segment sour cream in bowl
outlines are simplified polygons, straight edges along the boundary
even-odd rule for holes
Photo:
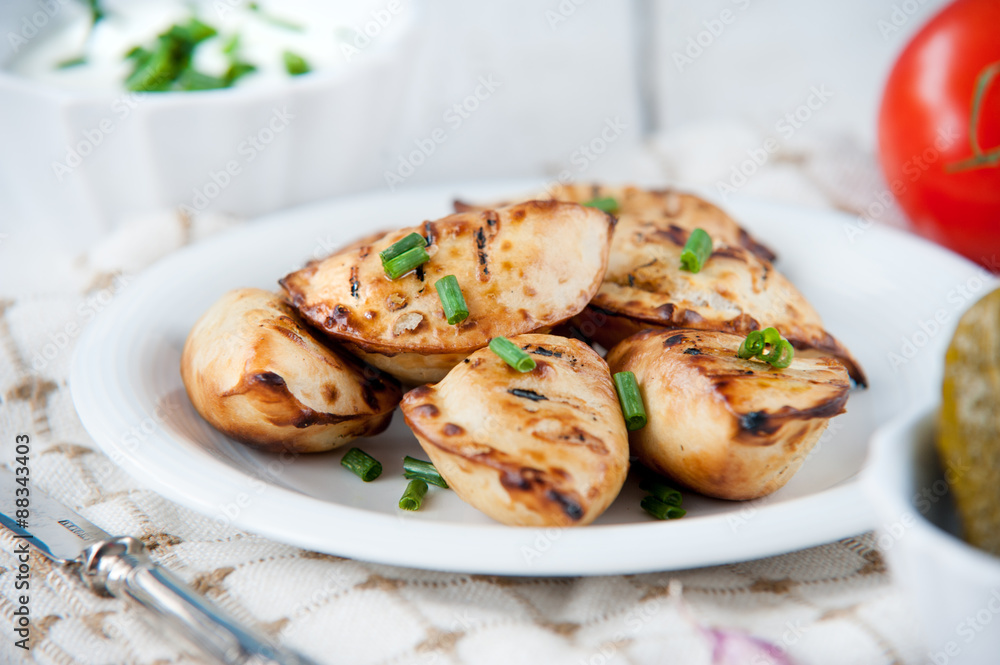
[[[71,0],[11,3],[0,9],[0,27],[10,48],[0,57],[0,103],[8,119],[0,125],[0,175],[11,190],[5,197],[15,219],[73,224],[73,234],[93,236],[116,225],[123,217],[178,207],[193,215],[208,210],[246,216],[382,184],[381,156],[370,148],[398,123],[417,45],[415,0],[322,1],[318,0],[103,0],[94,12],[89,3]]]

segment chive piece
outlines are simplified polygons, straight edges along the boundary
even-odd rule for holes
[[[463,295],[457,279],[454,275],[447,275],[435,283],[435,287],[438,293],[448,323],[452,325],[456,324],[464,320],[470,315]]]
[[[778,344],[782,338],[777,329],[772,327],[767,327],[762,332],[763,341],[765,346],[771,346],[772,348]]]
[[[209,75],[190,68],[183,71],[176,81],[176,85],[179,90],[187,91],[212,90],[226,88],[229,84],[225,79]]]
[[[224,43],[221,48],[221,52],[227,55],[231,55],[235,54],[240,45],[240,33],[233,33]]]
[[[431,484],[447,489],[450,487],[431,462],[425,461],[408,456],[405,456],[403,466],[404,474],[404,478],[409,479],[419,479]]]
[[[286,50],[282,55],[286,70],[290,75],[295,76],[305,74],[311,71],[311,68],[307,62],[302,56]]]
[[[134,59],[137,60],[146,60],[151,54],[149,50],[137,45],[130,49],[124,56],[126,60]]]
[[[682,504],[682,494],[676,489],[658,479],[653,477],[649,477],[640,482],[640,489],[649,493],[660,501],[669,506],[680,507]]]
[[[694,273],[698,273],[710,256],[712,252],[712,242],[711,238],[707,232],[700,228],[695,228],[689,236],[681,253],[681,269]]]
[[[524,351],[512,342],[503,336],[498,336],[491,339],[489,343],[489,347],[491,351],[505,361],[509,366],[522,373],[528,372],[536,368],[536,364],[529,354]]]
[[[353,472],[365,482],[370,482],[380,476],[382,472],[382,464],[359,448],[352,448],[341,458],[341,465]]]
[[[773,366],[780,369],[786,368],[790,365],[794,357],[794,349],[790,343],[784,339],[780,339],[777,344],[771,347],[771,352],[761,354],[760,358]]]
[[[423,498],[428,490],[428,485],[423,479],[411,479],[398,503],[399,508],[410,511],[417,511],[421,506]]]
[[[685,509],[669,505],[654,496],[647,496],[642,499],[640,506],[649,514],[657,519],[663,520],[680,518],[687,514]]]
[[[627,428],[630,431],[641,429],[647,424],[647,417],[634,373],[630,371],[617,372],[613,377]]]
[[[413,248],[418,247],[425,248],[427,243],[424,237],[417,233],[411,233],[381,252],[379,255],[384,266],[386,262],[396,257]]]
[[[768,327],[762,331],[751,331],[743,341],[737,352],[737,357],[744,359],[756,358],[768,363],[774,367],[780,369],[788,367],[794,358],[794,347],[786,339],[782,338],[778,330],[772,327]]]
[[[755,330],[750,332],[740,345],[737,356],[742,359],[749,359],[758,355],[764,348],[764,338],[762,332]]]
[[[256,66],[249,63],[237,60],[233,60],[231,63],[224,76],[227,87],[231,86],[242,77],[257,70]]]
[[[385,273],[391,280],[397,279],[412,271],[430,259],[430,257],[424,248],[420,247],[414,247],[404,252],[398,256],[384,263],[383,266]]]
[[[68,59],[64,60],[56,64],[55,69],[66,69],[85,64],[87,60],[86,56],[81,55]]]
[[[606,196],[608,197],[597,198],[583,203],[584,206],[596,208],[608,213],[614,213],[620,208],[617,201],[614,197]]]
[[[134,91],[163,91],[170,90],[183,74],[189,69],[193,51],[199,43],[217,34],[215,29],[195,18],[191,18],[186,23],[174,25],[158,36],[152,50],[137,46],[130,50],[124,58],[133,62],[133,69],[125,81],[125,88]],[[178,89],[202,89],[206,82],[197,72],[190,80],[178,84]]]
[[[186,42],[193,46],[207,39],[216,35],[217,31],[212,27],[193,17],[191,17],[186,24],[176,24],[169,29],[166,34],[171,36],[180,41]]]

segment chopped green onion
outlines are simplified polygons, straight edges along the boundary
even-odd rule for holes
[[[685,509],[669,505],[654,496],[647,496],[641,500],[640,506],[650,515],[660,520],[675,519],[682,517],[687,514]]]
[[[509,366],[522,373],[531,371],[537,366],[531,356],[505,337],[501,336],[492,338],[489,344],[490,350],[506,362]]]
[[[296,76],[305,74],[311,71],[311,67],[303,57],[290,51],[285,50],[282,55],[285,67],[289,75]]]
[[[244,76],[257,70],[257,67],[253,64],[237,60],[232,60],[230,65],[224,77],[228,87]]]
[[[764,338],[762,332],[755,330],[750,332],[741,344],[736,355],[742,359],[749,359],[755,357],[764,350]]]
[[[681,269],[694,273],[699,272],[712,253],[712,242],[711,238],[707,232],[700,228],[695,228],[689,236],[681,254]]]
[[[625,420],[626,426],[629,431],[639,430],[647,424],[647,417],[634,373],[630,371],[625,371],[614,374],[614,381]]]
[[[341,465],[353,472],[365,482],[370,482],[380,476],[382,471],[382,464],[359,448],[352,448],[341,458]]]
[[[56,64],[56,69],[66,69],[74,67],[85,64],[87,60],[86,56],[80,55],[60,62]]]
[[[774,367],[779,369],[786,368],[790,365],[794,357],[794,349],[790,343],[784,339],[780,339],[777,344],[771,347],[770,353],[762,353],[760,358],[770,364]]]
[[[452,325],[456,324],[464,320],[470,315],[463,295],[457,279],[454,275],[447,275],[435,283],[435,287],[438,293],[448,323]]]
[[[124,57],[133,62],[133,69],[125,81],[126,88],[133,91],[163,91],[170,90],[182,75],[189,69],[193,52],[197,44],[217,34],[215,29],[195,18],[191,18],[186,23],[174,25],[158,36],[152,50],[139,46],[132,48]],[[197,73],[189,80],[178,85],[178,89],[202,89],[206,82]]]
[[[777,329],[773,327],[767,327],[762,332],[763,339],[765,346],[769,346],[773,347],[779,343],[782,338]]]
[[[596,208],[608,213],[615,213],[619,208],[617,200],[613,197],[608,196],[608,197],[597,198],[583,203],[584,206]]]
[[[448,489],[448,485],[432,463],[414,458],[409,456],[405,456],[403,466],[405,479],[419,479],[431,484]]]
[[[737,352],[737,357],[744,359],[756,358],[768,363],[776,368],[782,369],[788,367],[794,358],[794,347],[786,339],[782,338],[778,330],[772,327],[768,327],[762,331],[751,331],[743,341]]]
[[[225,41],[221,48],[222,53],[229,55],[235,54],[240,45],[240,33],[235,33]]]
[[[420,247],[415,247],[404,252],[398,256],[384,263],[383,266],[385,273],[391,280],[397,279],[412,271],[430,259],[430,257],[424,248]]]
[[[228,83],[225,79],[205,74],[196,70],[190,68],[183,71],[176,81],[177,88],[183,91],[191,91],[219,89],[228,87]]]
[[[417,233],[411,233],[395,243],[388,248],[379,253],[384,267],[386,262],[397,257],[407,251],[416,247],[425,248],[427,243],[424,237]]]
[[[147,59],[152,54],[146,49],[137,45],[128,51],[125,55],[126,60],[132,59],[141,60]]]
[[[398,503],[399,508],[410,511],[417,511],[421,506],[423,498],[428,490],[428,485],[423,479],[411,479]]]
[[[668,485],[657,478],[653,477],[649,477],[640,482],[640,489],[650,493],[651,495],[669,506],[680,507],[682,504],[682,494],[676,489]]]
[[[186,24],[177,24],[168,29],[166,34],[174,37],[179,40],[187,42],[192,46],[216,35],[217,31],[209,25],[204,23],[196,18],[191,17]]]

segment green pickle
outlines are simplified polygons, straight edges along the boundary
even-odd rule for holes
[[[951,486],[966,542],[1000,556],[1000,288],[982,298],[962,316],[946,355],[942,401],[937,446],[946,478]]]

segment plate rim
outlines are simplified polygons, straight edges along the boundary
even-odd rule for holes
[[[663,522],[590,525],[583,529],[553,528],[440,522],[389,515],[319,499],[269,483],[260,488],[255,501],[229,521],[231,525],[287,544],[378,563],[450,572],[532,576],[604,575],[680,569],[736,562],[793,551],[861,533],[876,526],[856,474],[837,485],[809,495],[759,507],[743,533],[730,529],[724,547],[698,548],[665,562],[660,556],[636,554],[628,563],[597,562],[572,554],[575,549],[590,547],[601,536],[612,540],[638,530],[654,539],[663,533],[669,541],[680,523]],[[148,467],[156,457],[134,455],[115,434],[113,408],[101,408],[99,375],[91,376],[86,368],[100,356],[115,355],[99,342],[119,315],[140,298],[146,283],[151,285],[196,254],[210,252],[238,235],[265,234],[290,216],[308,216],[310,210],[346,207],[390,196],[378,189],[298,206],[257,218],[167,255],[137,275],[134,283],[91,322],[82,332],[73,355],[69,383],[72,399],[85,429],[105,454],[142,484],[170,500],[210,517],[210,509],[219,507],[218,492],[192,487],[190,481],[155,473]],[[333,549],[317,528],[303,531],[301,518],[271,520],[274,504],[310,512],[318,508],[336,513],[347,524],[393,532],[393,541],[418,534],[423,542],[402,553],[377,538],[344,539]],[[480,196],[474,192],[531,191],[539,185],[538,179],[458,181],[409,189],[391,196],[444,199],[462,191],[463,196]],[[458,549],[445,555],[425,543],[441,538],[453,540],[472,539],[479,544],[495,542],[499,533],[508,545],[520,546],[521,559],[482,561]],[[954,268],[975,269],[975,264],[916,235],[876,224],[865,231],[893,242],[911,243],[954,263]],[[806,216],[850,219],[843,213],[736,195],[721,205],[724,209],[749,208],[799,210]],[[811,510],[835,500],[841,507],[838,520],[787,527],[786,513]],[[683,531],[711,530],[730,513],[686,517]],[[543,537],[552,546],[534,563],[524,559],[523,549]],[[213,465],[225,476],[245,479],[249,475],[217,459]],[[696,189],[678,189],[692,191],[714,203],[718,199]],[[875,426],[875,431],[893,417],[889,414]]]

